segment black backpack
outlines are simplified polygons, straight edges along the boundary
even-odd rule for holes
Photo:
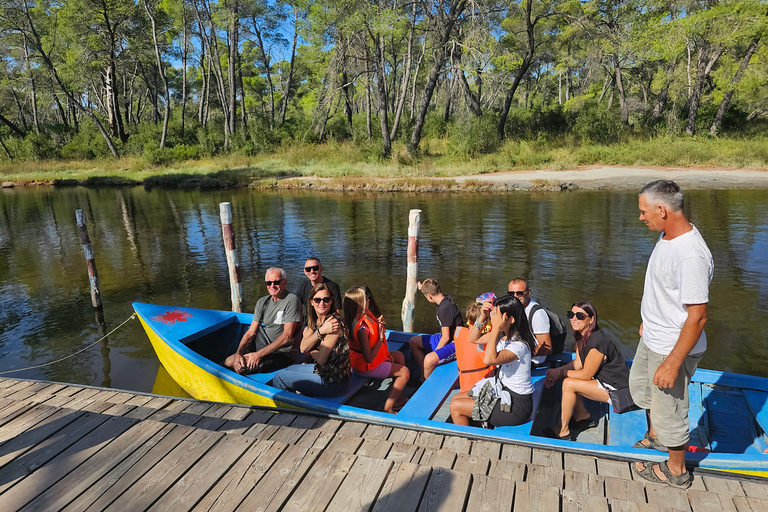
[[[528,318],[530,326],[533,315],[539,310],[543,309],[549,317],[550,325],[550,335],[552,347],[552,355],[559,354],[563,352],[565,340],[567,336],[567,330],[564,321],[559,316],[548,309],[537,303],[532,308]]]

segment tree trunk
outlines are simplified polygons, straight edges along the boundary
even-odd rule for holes
[[[29,58],[26,36],[22,34],[23,36],[23,51],[25,66],[29,75],[32,114],[35,133],[40,134],[40,126],[37,107],[36,90],[36,85]]]
[[[370,67],[370,58],[368,50],[366,49],[366,117],[367,137],[369,141],[372,137],[372,109],[370,85],[370,78],[371,74]]]
[[[294,69],[294,64],[296,52],[298,33],[298,8],[294,6],[294,31],[289,70],[288,78],[287,82],[281,103],[280,112],[280,124],[283,124],[285,121],[287,106],[292,84]]]
[[[666,77],[665,83],[660,92],[652,114],[652,124],[654,124],[660,120],[667,103],[669,88],[672,81],[671,78],[677,63],[677,55],[670,60],[666,69]]]
[[[404,61],[404,73],[402,78],[400,96],[397,102],[394,120],[390,134],[390,139],[395,139],[398,130],[401,117],[404,106],[411,74],[413,41],[416,21],[416,2],[412,4],[411,25],[411,29],[409,35],[406,57]]]
[[[186,2],[182,2],[182,52],[181,56],[182,60],[182,78],[181,119],[180,132],[182,140],[184,139],[187,96],[187,67],[188,45],[186,13]]]
[[[445,18],[443,25],[443,31],[438,43],[438,51],[434,62],[426,83],[418,113],[414,125],[409,144],[409,152],[412,154],[417,152],[420,143],[426,115],[441,71],[445,62],[448,50],[447,45],[457,19],[462,13],[466,4],[466,0],[452,0],[450,8]]]
[[[731,81],[730,88],[725,94],[723,99],[720,104],[719,108],[714,121],[710,129],[710,134],[715,137],[721,124],[735,90],[742,77],[744,72],[748,66],[751,59],[756,50],[761,36],[759,34],[750,44],[741,62],[740,66]]]
[[[258,25],[255,17],[253,17],[252,22],[253,28],[261,54],[264,72],[266,76],[269,90],[270,107],[269,112],[269,125],[270,129],[274,128],[275,114],[274,86],[271,74],[271,59],[267,52],[267,50],[263,41],[261,30]]]
[[[164,112],[162,133],[159,147],[164,149],[167,136],[170,113],[170,97],[168,84],[162,60],[160,47],[157,36],[156,23],[154,15],[151,12],[146,0],[143,0],[143,5],[151,23],[153,41],[157,66],[159,75],[163,84],[165,105]]]
[[[383,141],[383,157],[388,159],[391,155],[391,141],[389,133],[388,118],[388,106],[386,84],[386,74],[385,74],[383,53],[384,47],[384,37],[369,32],[370,36],[373,41],[376,59],[377,89],[379,98],[379,111],[380,123]]]
[[[0,115],[0,121],[7,126],[17,135],[22,138],[26,136],[26,132],[22,130],[18,127],[11,121],[1,114]]]
[[[692,137],[695,133],[695,125],[698,113],[703,85],[712,68],[724,51],[724,47],[719,46],[710,54],[710,45],[708,41],[703,41],[699,49],[697,63],[697,72],[691,95],[688,104],[688,117],[686,125],[686,134]]]
[[[608,89],[612,84],[613,80],[613,75],[609,72],[607,72],[603,87],[598,99],[598,104],[600,104],[604,98],[605,95]]]
[[[622,124],[626,126],[628,125],[628,106],[626,100],[621,71],[620,63],[618,53],[613,53],[614,67],[614,74],[619,95],[620,108]]]
[[[229,7],[231,1],[230,23],[229,32],[230,37],[229,48],[228,73],[229,95],[229,130],[230,134],[236,134],[237,96],[237,72],[239,35],[239,7],[238,0],[230,0],[226,3]]]
[[[27,132],[29,128],[27,124],[25,116],[23,110],[23,108],[19,100],[15,90],[12,86],[10,89],[16,105],[19,119],[20,122],[24,131]]]
[[[419,71],[425,55],[426,49],[426,37],[422,43],[422,50],[420,55],[413,75],[413,79],[411,93],[411,98],[409,108],[410,116],[410,120],[413,121],[416,113],[415,107],[416,93],[417,84]]]

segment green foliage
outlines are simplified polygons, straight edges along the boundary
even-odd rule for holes
[[[44,133],[37,134],[32,131],[23,138],[12,138],[6,140],[6,145],[14,158],[22,160],[45,160],[57,158],[61,155],[60,150],[53,142],[50,136]]]
[[[598,104],[595,99],[592,98],[570,105],[567,111],[571,121],[571,133],[582,142],[604,144],[618,142],[625,130],[621,122],[620,114],[616,111],[609,111],[604,104]]]
[[[493,114],[486,114],[481,117],[466,117],[450,125],[448,131],[449,141],[448,146],[450,151],[454,154],[466,157],[474,157],[494,152],[499,148],[500,144],[497,134],[498,115]]]

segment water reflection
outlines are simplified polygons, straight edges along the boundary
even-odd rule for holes
[[[514,193],[505,195],[264,193],[246,190],[201,192],[136,189],[17,189],[0,194],[0,371],[36,365],[68,355],[102,336],[108,324],[115,327],[131,314],[130,302],[139,301],[229,310],[229,284],[219,218],[218,202],[232,203],[236,240],[240,254],[245,305],[249,310],[266,291],[263,281],[267,266],[283,266],[289,273],[289,288],[298,284],[307,255],[321,257],[328,276],[345,288],[358,283],[370,284],[391,326],[398,328],[405,283],[408,211],[421,208],[420,277],[434,276],[461,307],[485,291],[503,292],[510,277],[528,276],[535,298],[557,312],[564,312],[574,300],[589,299],[599,308],[602,325],[630,357],[636,348],[640,298],[646,263],[657,236],[637,220],[637,194],[620,192]],[[716,264],[707,329],[710,348],[702,364],[706,367],[768,376],[768,345],[763,327],[768,324],[768,197],[767,191],[694,191],[687,194],[687,211],[710,245]],[[131,322],[96,348],[56,365],[12,374],[16,376],[150,391],[158,375],[158,362],[138,322]],[[74,211],[80,207],[86,214],[102,287],[103,319],[95,318],[90,303],[86,266],[77,234]],[[414,321],[417,330],[436,331],[434,307],[419,296]]]

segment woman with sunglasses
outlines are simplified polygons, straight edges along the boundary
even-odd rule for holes
[[[468,392],[463,392],[454,396],[450,403],[450,413],[454,424],[468,426],[473,418],[476,398],[488,381],[500,399],[494,406],[486,422],[495,427],[520,425],[528,420],[533,410],[533,395],[534,389],[531,378],[531,355],[536,346],[521,302],[511,294],[492,301],[489,299],[484,302],[480,315],[470,330],[468,342],[485,345],[483,361],[486,365],[498,365],[498,373],[480,381]],[[491,331],[483,334],[490,315]]]
[[[338,314],[334,305],[332,289],[325,282],[314,286],[309,294],[308,322],[300,346],[301,352],[310,356],[314,361],[314,365],[306,364],[297,364],[280,371],[273,377],[273,384],[276,388],[315,397],[329,397],[341,395],[347,391],[350,383],[351,370],[348,340],[348,331],[342,317]]]
[[[545,387],[549,387],[563,379],[560,424],[544,432],[550,437],[572,440],[571,428],[582,430],[596,426],[597,422],[591,419],[589,413],[584,406],[582,397],[605,403],[611,403],[611,393],[628,389],[629,369],[622,354],[613,342],[598,326],[596,309],[590,302],[575,302],[567,314],[574,332],[575,344],[575,359],[562,367],[550,369],[545,378]]]

